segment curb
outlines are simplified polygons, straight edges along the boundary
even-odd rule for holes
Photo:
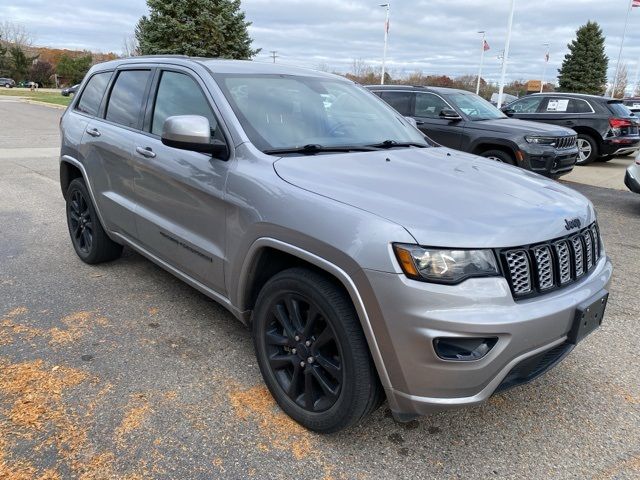
[[[54,104],[35,100],[27,99],[23,97],[18,97],[16,98],[20,98],[23,102],[32,104],[45,106],[53,108],[61,109],[65,110],[68,106]]]

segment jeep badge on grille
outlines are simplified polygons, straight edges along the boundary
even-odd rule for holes
[[[579,218],[574,218],[576,219],[565,219],[565,227],[567,230],[571,230],[575,228],[580,228],[581,226],[581,222]]]

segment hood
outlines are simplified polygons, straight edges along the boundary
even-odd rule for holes
[[[435,247],[500,248],[524,245],[568,235],[564,220],[579,218],[584,227],[595,219],[595,213],[591,204],[585,197],[555,181],[521,169],[472,155],[441,147],[421,149],[417,148],[355,153],[283,157],[274,162],[274,169],[283,180],[298,187],[369,212],[401,225],[422,245]]]
[[[512,118],[504,118],[500,119],[486,120],[467,122],[464,128],[479,130],[498,132],[512,134],[532,135],[540,134],[538,135],[558,136],[577,135],[574,131],[565,127],[549,124],[523,120]]]

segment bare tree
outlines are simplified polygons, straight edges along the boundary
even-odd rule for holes
[[[622,98],[625,96],[625,92],[628,84],[628,68],[626,63],[622,63],[620,67],[618,72],[618,76],[614,87],[613,98]]]
[[[5,21],[0,22],[0,38],[7,43],[21,48],[30,47],[33,45],[33,38],[30,32],[26,29],[24,25],[5,20]]]
[[[122,47],[122,56],[127,57],[140,56],[141,54],[138,41],[134,33],[124,37]]]

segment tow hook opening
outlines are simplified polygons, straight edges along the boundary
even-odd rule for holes
[[[498,340],[498,337],[478,338],[450,337],[438,337],[433,341],[435,351],[439,358],[450,361],[473,361],[478,360],[486,356],[489,352],[496,344]]]

